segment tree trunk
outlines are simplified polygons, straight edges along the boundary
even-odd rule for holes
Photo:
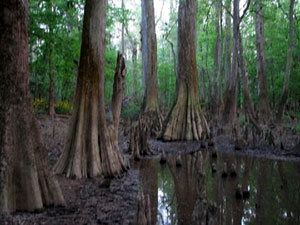
[[[239,38],[239,19],[240,21],[239,12],[239,0],[234,0],[233,7],[233,49],[232,64],[231,73],[226,83],[226,88],[224,96],[223,122],[226,125],[232,124],[236,117],[236,106],[237,89],[238,67],[238,60]]]
[[[285,107],[288,97],[288,91],[290,76],[291,71],[293,63],[294,42],[294,30],[293,26],[294,14],[294,10],[295,0],[290,0],[289,17],[289,28],[288,49],[286,66],[285,75],[285,80],[283,89],[278,107],[277,121],[281,122]]]
[[[239,32],[239,65],[241,73],[241,75],[243,79],[243,92],[244,102],[245,114],[247,114],[252,124],[258,129],[260,129],[258,124],[257,121],[256,113],[255,112],[253,103],[251,97],[249,88],[248,71],[246,67],[246,62],[244,56],[242,42],[240,31]]]
[[[135,102],[138,103],[138,80],[137,75],[138,77],[137,59],[137,42],[134,38],[134,40],[132,40],[132,57],[133,73],[133,80],[134,96]]]
[[[116,70],[115,72],[113,88],[112,102],[111,107],[113,119],[113,123],[115,132],[115,138],[118,139],[118,132],[120,119],[120,115],[122,106],[123,95],[125,83],[126,68],[125,64],[125,60],[122,54],[118,53]]]
[[[175,102],[164,124],[162,135],[162,139],[167,141],[184,140],[198,140],[209,135],[209,128],[200,107],[197,77],[196,48],[196,26],[197,4],[197,0],[184,0],[179,3],[178,22],[178,69],[177,71],[178,85]]]
[[[225,32],[226,33],[225,36],[226,41],[225,42],[225,80],[226,84],[229,83],[229,79],[231,72],[231,54],[232,50],[231,37],[231,16],[227,11],[225,21],[226,25]],[[231,0],[226,0],[226,8],[230,10],[231,12]]]
[[[218,106],[217,108],[218,102],[218,87],[217,80],[220,79],[220,70],[219,66],[221,63],[220,57],[221,51],[221,44],[220,27],[220,23],[221,15],[220,17],[221,11],[220,0],[219,0],[215,2],[215,8],[216,12],[215,19],[215,32],[216,36],[214,50],[214,74],[212,88],[211,110],[211,111],[214,116],[215,116],[217,112]]]
[[[268,123],[266,122],[270,121],[272,115],[268,99],[267,87],[267,81],[265,53],[264,40],[264,32],[263,11],[262,0],[255,0],[256,9],[255,20],[256,41],[257,61],[257,71],[259,82],[259,116],[263,123]]]
[[[69,134],[66,146],[55,167],[56,173],[64,173],[68,177],[84,178],[102,175],[109,177],[119,176],[126,168],[123,158],[119,150],[117,141],[116,132],[113,125],[108,126],[106,122],[104,95],[104,70],[105,48],[105,33],[107,0],[87,0],[85,5],[80,62],[74,105],[74,110],[69,128]]]
[[[48,109],[48,113],[50,118],[53,119],[55,115],[55,106],[54,87],[54,77],[53,58],[54,42],[53,37],[53,30],[52,19],[50,23],[49,21],[49,34],[48,32],[49,37],[47,38],[49,50],[48,61],[48,65],[49,69],[48,73],[49,77],[49,90]],[[53,6],[52,4],[52,0],[49,0],[47,4],[47,9],[51,14],[53,13],[52,10]]]
[[[222,99],[222,83],[223,65],[223,47],[224,43],[223,30],[223,14],[222,5],[222,1],[220,1],[218,6],[219,8],[220,34],[219,52],[218,61],[219,80],[218,83],[218,104],[219,106],[217,112],[218,110],[218,117],[221,111]]]
[[[28,18],[28,1],[12,0],[0,1],[0,44],[0,134],[0,211],[10,212],[21,211],[34,211],[41,210],[44,206],[65,204],[59,185],[55,177],[49,173],[47,152],[42,143],[38,127],[31,104],[31,98],[29,88],[28,47],[28,38],[27,34]]]
[[[125,15],[124,10],[125,12],[124,0],[122,0],[121,4],[122,12],[122,19],[121,38],[122,38],[121,41],[121,52],[123,56],[125,53],[125,36],[124,38],[125,30],[125,23],[124,18],[125,20]]]
[[[149,117],[153,119],[149,120],[150,134],[157,136],[160,131],[162,127],[162,117],[159,108],[158,100],[157,79],[157,43],[155,29],[154,6],[153,0],[142,0],[142,50],[143,66],[143,70],[145,82],[145,89],[143,107],[143,113],[142,117]]]

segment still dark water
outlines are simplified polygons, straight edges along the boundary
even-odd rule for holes
[[[152,224],[199,224],[236,225],[279,225],[283,224],[290,225],[300,225],[300,162],[291,162],[279,161],[235,155],[226,153],[218,153],[217,158],[213,158],[208,150],[183,156],[182,157],[182,167],[176,167],[176,161],[175,157],[168,158],[167,163],[163,165],[160,164],[158,159],[146,159],[133,165],[140,170],[140,177],[142,185],[142,191],[150,196],[151,208],[151,216]],[[237,199],[236,194],[237,189],[244,193],[244,199]],[[230,171],[236,171],[237,177],[232,177]],[[228,176],[226,178],[222,177],[223,171],[227,171]],[[212,173],[212,165],[216,167],[216,172]],[[213,217],[213,222],[207,222],[209,217]],[[213,213],[206,213],[213,210]]]

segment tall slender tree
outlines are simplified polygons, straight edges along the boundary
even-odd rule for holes
[[[19,211],[32,211],[41,210],[44,206],[55,205],[64,205],[64,199],[58,183],[55,177],[49,172],[47,156],[47,152],[41,141],[40,134],[37,123],[31,104],[31,99],[29,87],[28,46],[28,37],[27,33],[28,19],[28,0],[7,0],[0,2],[0,105],[0,206],[0,211],[12,212]]]
[[[291,71],[293,63],[293,53],[295,48],[294,45],[294,24],[293,26],[294,20],[294,10],[295,0],[290,0],[289,13],[289,26],[288,45],[287,60],[286,64],[285,75],[285,80],[278,108],[277,120],[281,122],[282,118],[284,112],[285,106],[287,102],[288,96],[289,91],[288,91],[290,76]]]
[[[259,82],[259,116],[262,122],[264,123],[269,121],[271,117],[271,111],[268,99],[268,95],[267,90],[268,86],[267,84],[266,63],[265,48],[264,31],[264,27],[263,14],[264,16],[263,7],[263,0],[255,0],[255,23],[256,41],[257,63],[257,71]]]
[[[221,42],[221,15],[221,0],[217,0],[219,1],[215,1],[215,9],[216,13],[215,18],[215,32],[216,36],[214,50],[214,73],[212,89],[211,108],[212,113],[215,115],[217,112],[218,106],[217,108],[218,102],[218,93],[222,90],[218,90],[218,86],[217,82],[221,75],[220,71],[221,65],[221,57],[222,53]]]
[[[143,116],[149,117],[148,124],[150,128],[150,132],[158,134],[162,127],[162,119],[161,114],[159,108],[158,98],[157,79],[157,42],[155,28],[154,5],[153,0],[142,0],[142,49],[143,71],[145,84],[145,88],[143,106]]]
[[[69,128],[69,133],[65,149],[55,167],[56,172],[61,173],[65,173],[67,177],[74,177],[78,178],[93,177],[103,175],[109,177],[119,176],[126,168],[123,157],[119,150],[117,142],[116,127],[108,125],[106,121],[104,95],[104,70],[105,48],[105,34],[106,20],[107,0],[86,0],[84,16],[80,62],[74,105],[74,110]],[[114,120],[118,113],[113,112]],[[121,108],[117,106],[113,108],[117,110]],[[116,95],[114,99],[119,99]]]
[[[164,123],[164,126],[162,132],[162,139],[167,141],[184,140],[198,140],[209,135],[209,127],[200,107],[197,74],[196,51],[196,28],[197,6],[197,0],[183,0],[179,2],[178,21],[178,58],[176,98],[172,108]]]
[[[47,57],[48,61],[48,69],[49,85],[49,89],[48,94],[49,92],[48,101],[48,113],[51,119],[55,116],[55,102],[54,83],[54,64],[53,60],[54,54],[54,35],[53,24],[54,20],[53,7],[53,2],[54,1],[50,0],[48,1],[47,2],[47,11],[50,16],[49,17],[49,22],[48,27],[49,25],[49,30],[47,34],[46,42],[47,42],[48,53]]]

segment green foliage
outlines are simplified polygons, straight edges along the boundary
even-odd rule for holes
[[[300,112],[298,111],[299,112],[295,111],[291,111],[288,113],[290,118],[293,118],[300,119]]]
[[[139,104],[129,104],[131,105],[126,105],[126,107],[123,107],[121,112],[121,116],[124,118],[137,119],[140,113],[140,110],[141,108]]]
[[[32,102],[33,107],[35,112],[38,113],[46,113],[48,109],[48,103],[46,99],[42,98],[40,99],[34,99]]]
[[[299,134],[300,132],[300,125],[299,123],[296,127],[296,130]]]
[[[41,114],[47,113],[48,109],[48,102],[46,99],[42,98],[38,99],[34,99],[32,102],[33,107],[35,112],[38,113],[43,113]],[[69,102],[65,101],[58,101],[57,103],[56,101],[54,108],[55,106],[55,112],[58,114],[71,114],[72,112],[72,106]]]
[[[67,1],[57,0],[41,0],[37,1],[30,1],[29,22],[30,89],[34,100],[34,107],[37,112],[46,112],[48,107],[49,73],[53,70],[55,86],[56,109],[58,113],[70,113],[72,109],[68,103],[72,101],[75,90],[80,54],[82,25],[84,6],[84,1],[80,0]],[[139,113],[144,92],[142,65],[142,61],[140,37],[141,7],[135,7],[137,3],[131,0],[125,1],[125,8],[120,7],[114,0],[109,0],[107,16],[105,65],[105,104],[110,104],[112,94],[117,52],[120,46],[121,24],[125,24],[125,51],[127,72],[122,115],[128,117],[134,117]],[[289,1],[281,1],[282,9],[278,7],[276,1],[264,1],[264,23],[267,79],[269,99],[273,108],[277,107],[282,90],[284,82],[288,44],[288,32],[289,28],[288,17]],[[159,102],[163,111],[167,111],[171,106],[175,97],[176,75],[174,60],[177,65],[177,6],[178,2],[172,1],[172,6],[165,7],[169,4],[166,0],[162,18],[156,10],[157,53],[158,63],[158,88]],[[205,89],[205,95],[204,104],[209,103],[214,70],[214,58],[216,34],[215,29],[215,12],[214,1],[198,1],[197,30],[197,60],[198,72],[204,75],[204,83],[199,79],[199,87]],[[256,108],[258,103],[258,85],[256,55],[255,14],[254,4],[252,2],[249,10],[241,22],[241,32],[245,58],[249,76],[249,82],[252,98]],[[295,43],[294,62],[290,78],[288,104],[292,105],[300,99],[300,66],[299,62],[300,50],[299,34],[300,30],[299,20],[294,23],[295,33]],[[225,55],[225,20],[223,20],[222,34],[223,44],[222,68],[221,81],[224,93],[225,71],[224,61]],[[134,40],[137,44],[137,62],[133,63],[132,56]],[[290,111],[290,115],[296,118],[300,118],[299,113]],[[299,4],[295,5],[295,14],[299,14]],[[223,19],[227,10],[223,9]],[[173,57],[172,44],[175,56],[175,61]],[[242,87],[238,99],[241,99]],[[168,12],[168,20],[164,18]]]
[[[58,114],[72,114],[72,106],[69,102],[63,101],[58,101],[55,105],[55,112]]]

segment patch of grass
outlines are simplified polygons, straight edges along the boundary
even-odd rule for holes
[[[68,115],[72,114],[72,106],[69,102],[65,101],[58,101],[57,103],[56,101],[55,108],[55,112],[58,114],[70,114]]]
[[[46,113],[48,110],[48,103],[46,99],[42,98],[40,99],[34,99],[32,102],[33,107],[35,112],[38,113]]]

